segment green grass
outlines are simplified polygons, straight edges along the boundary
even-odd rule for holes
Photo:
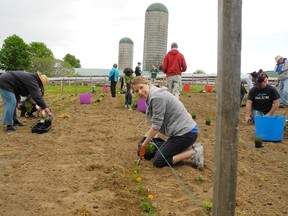
[[[49,95],[50,94],[69,94],[84,93],[88,93],[91,91],[91,87],[86,85],[65,84],[63,87],[63,92],[61,89],[61,85],[48,85],[45,89],[45,94]],[[97,93],[102,93],[102,87],[100,86],[95,86],[94,91]]]
[[[191,85],[190,87],[190,91],[188,92],[193,93],[201,93],[205,90],[205,86],[195,86]],[[213,85],[213,91],[215,94],[216,90],[216,89]],[[183,87],[182,93],[184,93],[185,92]]]
[[[45,93],[46,95],[53,94],[69,94],[88,93],[92,90],[90,86],[88,85],[65,84],[63,87],[63,90],[61,90],[61,85],[59,84],[49,84],[45,89]],[[205,86],[191,86],[189,93],[202,93],[205,88]],[[102,93],[102,86],[95,86],[94,89],[95,93]],[[137,98],[134,93],[133,98],[134,104],[136,100],[137,101],[138,96]],[[215,92],[215,88],[213,88],[213,92]],[[184,93],[184,92],[185,91],[181,92]]]

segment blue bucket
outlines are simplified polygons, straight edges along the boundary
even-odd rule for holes
[[[255,119],[255,130],[256,136],[258,136],[262,137],[263,141],[279,142],[282,141],[284,132],[285,122],[285,116],[256,116]]]

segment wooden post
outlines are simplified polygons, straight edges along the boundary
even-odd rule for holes
[[[61,81],[61,86],[60,84],[61,88],[60,86],[61,90],[61,94],[63,94],[64,86],[64,77]]]
[[[213,216],[235,216],[236,185],[237,181],[237,150],[239,123],[240,99],[240,76],[241,54],[241,22],[242,0],[218,0],[218,51],[217,84],[217,112],[216,121],[217,119],[216,134],[215,159],[214,193],[213,194]]]

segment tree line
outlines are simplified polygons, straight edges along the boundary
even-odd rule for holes
[[[18,70],[23,70],[29,72],[34,72],[38,70],[50,77],[76,76],[80,75],[74,71],[74,68],[81,68],[80,60],[73,55],[69,54],[69,53],[65,55],[63,59],[56,59],[52,51],[42,42],[31,42],[30,44],[26,44],[22,38],[14,34],[15,35],[10,36],[5,39],[2,47],[0,51],[0,69],[7,71]]]

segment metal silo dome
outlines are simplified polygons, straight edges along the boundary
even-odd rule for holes
[[[118,68],[121,70],[125,69],[127,67],[133,68],[133,53],[134,45],[133,41],[129,38],[128,37],[124,37],[119,41],[119,45],[118,62]]]
[[[134,45],[132,44],[134,44],[132,40],[130,38],[126,37],[122,38],[119,42],[120,43],[126,43]]]
[[[160,3],[155,3],[151,4],[147,9],[146,12],[149,11],[156,11],[163,12],[168,14],[168,10],[166,6]]]

